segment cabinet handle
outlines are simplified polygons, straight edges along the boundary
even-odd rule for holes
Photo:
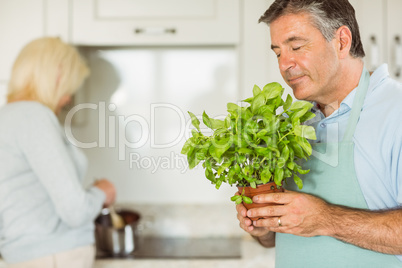
[[[379,56],[380,58],[379,48],[376,37],[374,35],[370,37],[371,42],[370,49],[370,63],[369,63],[372,70],[375,70],[379,65]]]
[[[144,28],[135,28],[134,31],[135,34],[156,35],[173,34],[177,33],[175,28],[151,27],[146,27]]]
[[[399,36],[396,36],[395,39],[395,73],[396,77],[400,77],[401,76],[402,68],[402,45],[401,40]]]

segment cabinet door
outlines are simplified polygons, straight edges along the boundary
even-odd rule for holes
[[[364,59],[366,67],[371,71],[375,70],[381,64],[386,61],[385,50],[386,49],[385,42],[386,35],[384,32],[384,9],[383,0],[349,0],[355,9],[356,15],[360,30],[361,38],[366,55]]]
[[[44,0],[0,0],[0,33],[1,37],[0,48],[0,82],[8,81],[11,71],[12,65],[21,48],[29,41],[42,35],[44,31]]]
[[[206,44],[237,44],[239,37],[239,0],[72,0],[72,42],[81,45],[152,45],[187,44],[191,45]]]
[[[243,99],[250,96],[254,85],[262,87],[271,82],[278,82],[286,89],[286,93],[293,94],[291,89],[287,85],[280,74],[277,57],[271,49],[270,28],[264,23],[258,23],[259,18],[260,18],[273,2],[273,0],[256,0],[252,1],[243,1],[242,13],[243,21],[242,28],[243,36],[241,50],[241,58],[242,62],[240,72],[243,76],[242,82],[242,97]]]
[[[386,2],[387,8],[387,55],[389,67],[390,75],[397,80],[402,81],[402,18],[401,14],[402,10],[402,0],[389,0]]]
[[[7,85],[6,83],[0,83],[0,107],[2,106],[6,103],[6,99]]]

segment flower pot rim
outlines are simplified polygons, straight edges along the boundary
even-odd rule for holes
[[[269,182],[260,184],[256,184],[257,187],[261,185],[265,185],[273,183],[273,185],[274,183],[277,187],[278,185],[273,181],[271,181]],[[247,187],[252,187],[250,185],[246,186],[241,186],[237,184],[236,187],[239,187],[237,188],[242,187],[240,188]],[[281,186],[279,186],[279,187],[283,187]]]

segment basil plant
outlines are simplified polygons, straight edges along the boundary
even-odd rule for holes
[[[224,120],[214,119],[210,117],[204,112],[202,116],[202,121],[212,134],[208,137],[201,132],[199,119],[193,113],[189,112],[193,126],[192,135],[183,146],[181,153],[186,155],[190,169],[194,169],[200,162],[205,170],[206,178],[219,189],[222,183],[244,187],[249,186],[255,188],[259,184],[263,184],[274,181],[277,186],[281,186],[286,178],[292,177],[297,186],[302,189],[303,183],[298,174],[306,174],[310,170],[303,170],[297,161],[301,159],[306,159],[312,154],[312,147],[307,139],[316,140],[315,129],[311,126],[301,124],[315,116],[310,110],[314,104],[306,101],[294,101],[289,94],[284,102],[282,98],[284,88],[278,83],[269,83],[262,90],[257,86],[253,87],[253,97],[244,100],[244,107],[233,103],[227,103],[228,114]],[[238,201],[239,199],[234,196],[231,200]]]

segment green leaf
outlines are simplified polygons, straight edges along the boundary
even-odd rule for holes
[[[230,148],[231,144],[228,142],[222,145],[216,146],[215,147],[215,153],[217,158],[220,159],[223,154]]]
[[[232,201],[236,202],[238,199],[242,200],[242,197],[239,195],[235,195],[231,197],[231,201]]]
[[[298,109],[294,111],[294,112],[289,115],[291,116],[289,116],[291,121],[293,122],[291,123],[298,122],[299,125],[300,123],[300,118],[304,116],[307,112],[308,114],[309,109],[307,108],[301,108],[303,109]]]
[[[301,117],[300,118],[300,122],[305,122],[315,117],[316,115],[313,113],[309,111],[306,113],[306,114]]]
[[[281,167],[280,169],[278,166],[275,168],[274,177],[274,181],[276,185],[280,186],[282,185],[282,181],[284,176],[284,171]]]
[[[295,141],[290,143],[296,156],[300,158],[305,158],[302,147]]]
[[[205,175],[207,179],[211,181],[212,183],[216,183],[216,180],[214,175],[212,171],[212,169],[208,168],[205,171]]]
[[[293,100],[291,96],[288,94],[284,105],[283,107],[284,111],[288,110],[292,104]]]
[[[286,162],[289,158],[289,153],[290,153],[289,149],[287,145],[286,144],[282,150],[281,156]]]
[[[217,119],[209,118],[210,124],[211,122],[211,127],[209,128],[213,129],[217,129],[222,128],[225,126],[225,121]]]
[[[283,168],[285,165],[286,161],[283,157],[279,157],[277,162],[277,166],[280,168]]]
[[[291,106],[289,110],[293,110],[304,109],[310,110],[314,105],[310,102],[306,101],[298,101],[294,102]]]
[[[198,137],[202,136],[202,134],[196,130],[194,129],[192,129],[191,132],[192,132],[192,136],[195,138],[200,138]]]
[[[181,154],[187,154],[191,149],[192,147],[193,149],[192,140],[190,139],[188,139],[183,146],[181,152]]]
[[[188,111],[189,114],[191,118],[192,125],[200,132],[200,127],[199,129],[200,122],[196,116],[192,113]]]
[[[250,181],[250,186],[255,189],[256,187],[256,183],[257,182],[253,181],[251,183]]]
[[[216,189],[219,189],[222,184],[223,181],[221,180],[217,180],[215,186]]]
[[[269,170],[268,166],[266,169],[265,167],[261,174],[261,180],[263,183],[267,183],[271,180],[272,174]]]
[[[287,166],[290,170],[294,170],[294,166],[295,167],[293,160],[292,162],[288,162],[287,165]]]
[[[225,160],[222,164],[218,170],[217,174],[219,177],[222,173],[223,172],[228,168],[229,168],[232,163],[233,162],[229,159],[225,159]]]
[[[242,198],[241,197],[235,201],[235,204],[238,205],[241,203],[242,203]]]
[[[302,189],[303,187],[303,181],[296,175],[295,174],[293,178],[296,185],[297,185],[299,189]]]
[[[269,119],[273,117],[274,105],[264,105],[260,107],[255,112],[256,115],[263,115],[263,119]]]
[[[253,203],[251,198],[250,198],[246,196],[242,196],[243,202],[247,204],[249,204]]]
[[[252,98],[248,98],[244,100],[241,101],[249,103],[251,104],[253,101],[254,97],[250,97]]]
[[[197,150],[193,150],[192,152],[187,155],[187,159],[189,164],[189,168],[192,169],[199,164],[200,160],[196,157]]]
[[[253,95],[254,97],[260,94],[261,93],[261,89],[256,85],[254,85],[253,91]]]
[[[253,112],[255,112],[261,107],[264,105],[265,105],[266,100],[264,95],[262,94],[260,94],[255,97],[254,98],[254,99],[251,104],[251,108]]]
[[[297,167],[297,172],[303,175],[306,174],[310,172],[310,169],[306,170],[305,170],[298,168]]]
[[[314,140],[316,139],[315,129],[311,126],[303,125],[298,125],[294,127],[294,133],[295,135],[300,137],[309,139]]]
[[[304,138],[297,137],[297,142],[301,147],[307,154],[307,155],[311,155],[312,153],[312,148],[309,142]]]
[[[209,117],[205,112],[206,111],[204,111],[202,116],[203,120],[204,123],[207,127],[212,129],[212,126],[211,121]]]
[[[224,122],[224,128],[229,129],[231,125],[231,118],[229,114],[225,119]]]
[[[263,92],[262,92],[266,99],[272,99],[277,97],[281,95],[282,93],[283,88],[282,87],[279,83],[273,82],[275,83],[270,83],[265,86],[264,85]]]
[[[285,121],[281,123],[280,126],[279,131],[281,132],[285,132],[291,129],[292,127],[292,123],[289,122],[289,121]]]
[[[236,111],[241,110],[241,107],[236,104],[232,103],[228,103],[227,106],[227,110],[230,111]]]
[[[239,153],[244,155],[247,154],[253,154],[254,152],[253,150],[246,148],[240,148],[238,151]]]

